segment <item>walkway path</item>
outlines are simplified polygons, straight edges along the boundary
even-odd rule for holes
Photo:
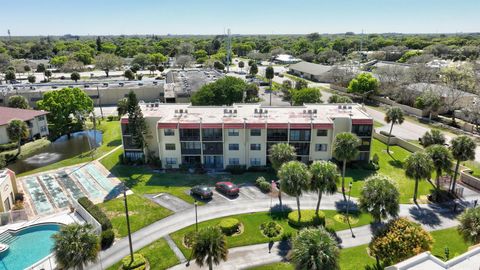
[[[143,228],[132,234],[133,247],[135,251],[142,248],[157,240],[183,228],[194,224],[195,220],[195,215],[193,207],[176,213],[168,217]],[[428,230],[437,230],[455,226],[459,223],[455,220],[455,216],[450,209],[427,205],[401,205],[400,210],[400,216],[406,216],[418,222]],[[198,218],[199,222],[231,215],[255,212],[268,211],[270,208],[270,200],[250,200],[252,201],[231,202],[213,205],[202,206],[198,208]],[[122,259],[124,256],[128,255],[128,240],[125,238],[118,240],[110,249],[101,252],[102,263],[103,267],[110,266]],[[342,246],[347,247],[351,247],[369,243],[372,233],[369,225],[355,228],[356,237],[352,238],[351,234],[347,231],[337,232],[342,241]],[[337,209],[338,203],[342,201],[341,193],[330,196],[326,196],[322,201],[322,209]],[[302,201],[302,209],[314,209],[316,202],[313,196],[306,196]],[[296,203],[294,199],[290,198],[284,198],[284,204],[292,208],[296,208]],[[89,266],[88,269],[100,269],[100,262],[96,264]]]

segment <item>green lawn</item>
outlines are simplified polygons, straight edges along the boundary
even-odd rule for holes
[[[42,138],[23,144],[21,147],[21,154],[16,158],[20,159],[44,147],[48,146],[51,142],[46,138]],[[17,153],[19,151],[16,147],[15,149],[7,151],[1,152],[0,155],[2,156],[9,155],[7,154],[13,155]]]
[[[143,197],[137,194],[133,194],[127,196],[131,231],[134,232],[156,221],[164,218],[173,213],[169,210],[162,207],[146,198]],[[118,198],[97,205],[102,208],[110,219],[117,238],[125,237],[127,233],[126,219],[125,215],[124,202],[123,198]]]
[[[465,161],[467,162],[462,162],[462,166],[463,165],[467,167],[472,170],[472,175],[476,177],[480,177],[480,163],[477,161]]]
[[[102,121],[98,128],[103,134],[103,141],[101,146],[97,148],[93,155],[93,159],[98,158],[112,150],[117,146],[121,145],[121,134],[119,121]],[[93,160],[91,151],[88,151],[68,159],[63,160],[40,168],[23,173],[17,176],[23,176],[44,171],[46,171],[64,167],[86,162]]]
[[[179,263],[179,261],[172,250],[171,250],[166,241],[162,238],[136,252],[141,254],[148,260],[150,265],[150,269],[155,270],[161,270],[166,269],[175,265]],[[114,265],[108,268],[108,270],[118,270],[122,264],[119,262]]]
[[[377,172],[388,176],[395,181],[398,185],[400,193],[400,203],[412,203],[413,192],[414,190],[414,180],[407,178],[403,169],[403,161],[412,153],[398,146],[390,146],[391,155],[386,153],[386,145],[378,140],[374,139],[372,141],[371,154],[372,158],[375,153],[379,156],[379,162],[380,168]],[[355,198],[359,196],[364,183],[365,178],[376,173],[373,171],[369,171],[359,167],[352,167],[347,165],[347,169],[345,181],[347,187],[349,182],[353,182],[351,195]],[[433,187],[428,181],[421,181],[419,184],[419,196],[429,194]],[[432,173],[432,179],[434,176]]]
[[[381,123],[381,122],[374,120],[374,128],[377,128],[385,126],[384,125],[384,124]]]
[[[292,264],[284,262],[279,262],[281,263],[277,263],[260,266],[251,268],[247,268],[250,270],[293,270],[294,268]]]
[[[456,228],[450,228],[448,229],[439,230],[431,232],[431,234],[435,241],[432,250],[432,254],[444,260],[445,260],[445,248],[448,247],[450,255],[449,260],[467,251],[468,247],[473,244],[466,242],[458,232]]]
[[[373,258],[368,255],[367,250],[368,244],[354,247],[349,248],[341,249],[340,254],[340,262],[339,262],[341,270],[360,270],[367,269],[367,266],[374,266],[376,262]]]
[[[259,212],[230,216],[238,219],[243,225],[244,230],[242,234],[235,236],[227,236],[228,248],[257,244],[262,243],[266,243],[270,240],[262,234],[259,228],[262,223],[272,220],[272,216],[267,212]],[[190,253],[189,249],[183,245],[183,238],[186,233],[195,229],[195,224],[171,234],[171,237],[187,258]],[[348,229],[348,225],[345,223],[341,223],[333,219],[333,216],[337,214],[337,212],[333,210],[323,210],[326,215],[326,220],[327,228],[338,231]],[[298,230],[289,225],[285,215],[278,214],[274,214],[273,219],[283,227],[283,233],[294,233]],[[369,214],[361,214],[357,223],[351,225],[354,227],[369,224],[372,220]],[[217,225],[221,218],[198,223],[200,228]],[[281,235],[273,240],[280,240]]]
[[[221,180],[231,181],[237,184],[248,183],[254,183],[259,176],[264,176],[267,180],[276,179],[274,174],[268,173],[261,173],[247,172],[241,175],[218,175],[194,174],[178,172],[156,173],[151,169],[145,166],[131,166],[119,164],[119,158],[124,150],[120,149],[101,160],[101,163],[122,181],[126,181],[135,193],[142,194],[150,194],[166,192],[178,197],[188,202],[193,203],[194,199],[188,194],[188,190],[194,185],[203,184],[212,185]]]

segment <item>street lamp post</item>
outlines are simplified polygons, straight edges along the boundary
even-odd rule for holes
[[[347,204],[346,213],[347,222],[353,238],[355,238],[355,236],[352,229],[349,216],[349,209],[351,194],[352,186],[352,182],[350,182],[349,185],[349,192]]]
[[[198,203],[196,199],[194,202],[195,219],[195,228],[197,234],[198,232],[198,210],[197,212]],[[193,248],[192,251],[188,260],[186,264],[186,267],[189,267],[190,263],[193,253]]]
[[[125,210],[127,226],[128,234],[129,246],[130,252],[131,262],[132,264],[134,260],[133,253],[133,249],[131,235],[130,224],[129,220],[128,207],[126,191],[127,188],[125,184],[124,185],[123,193],[124,197]]]

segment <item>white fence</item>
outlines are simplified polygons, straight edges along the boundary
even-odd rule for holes
[[[75,200],[73,200],[73,206],[75,210],[88,224],[92,225],[92,228],[93,232],[99,235],[101,234],[102,230],[101,224],[82,206]]]

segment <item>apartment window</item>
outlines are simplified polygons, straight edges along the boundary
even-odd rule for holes
[[[239,136],[239,129],[228,129],[228,136]]]
[[[315,151],[319,152],[323,152],[327,151],[327,144],[316,144],[315,147]]]
[[[261,129],[251,129],[250,132],[250,136],[261,136]]]
[[[261,144],[251,144],[250,146],[250,150],[254,151],[258,151],[261,150]]]
[[[359,136],[371,136],[372,132],[372,125],[352,125],[352,133],[354,133]]]
[[[290,141],[310,141],[310,130],[290,130]]]
[[[325,137],[328,136],[328,130],[320,129],[318,129],[317,132],[317,136],[321,137]]]
[[[174,150],[176,149],[175,144],[171,143],[167,143],[166,145],[165,143],[165,150]]]
[[[175,132],[174,129],[164,129],[164,136],[174,136]]]
[[[229,165],[238,165],[240,164],[239,160],[240,162],[239,158],[229,158]]]
[[[166,160],[166,164],[169,165],[176,165],[177,163],[177,158],[173,158],[167,157]]]
[[[41,132],[43,133],[47,131],[47,130],[46,126],[41,126],[40,129]]]
[[[287,141],[288,139],[288,130],[286,129],[267,129],[267,141]]]
[[[250,158],[250,165],[253,166],[260,166],[261,164],[261,159],[259,158]]]
[[[38,119],[40,121],[44,121],[45,120],[45,116],[43,115],[41,116],[39,116]]]
[[[239,144],[229,144],[229,150],[232,151],[238,151],[239,149]]]

